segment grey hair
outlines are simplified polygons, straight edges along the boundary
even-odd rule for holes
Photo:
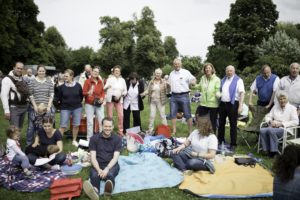
[[[276,95],[277,99],[279,99],[281,97],[286,97],[288,100],[288,95],[286,91],[282,90],[279,90]]]

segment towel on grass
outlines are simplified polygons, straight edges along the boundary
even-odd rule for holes
[[[136,153],[129,156],[120,156],[119,160],[120,170],[118,175],[115,180],[115,186],[113,194],[125,192],[136,191],[148,189],[173,187],[176,186],[182,182],[183,178],[181,174],[177,169],[170,166],[166,161],[159,157],[155,154],[151,153]],[[100,194],[103,194],[104,186],[103,180],[100,184]]]
[[[253,168],[249,166],[238,165],[234,163],[234,158],[230,157],[226,157],[226,161],[219,163],[215,162],[214,165],[216,170],[215,174],[211,174],[207,171],[199,171],[194,173],[190,176],[185,176],[183,181],[179,188],[187,191],[199,196],[213,198],[239,198],[262,197],[271,197],[273,189],[273,178],[270,172],[265,169],[258,164]]]

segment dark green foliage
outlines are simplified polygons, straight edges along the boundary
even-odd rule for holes
[[[238,68],[242,69],[247,66],[251,66],[256,59],[256,55],[254,51],[255,47],[262,42],[264,38],[267,38],[275,33],[276,20],[278,19],[278,13],[276,10],[276,5],[270,0],[261,0],[257,1],[247,0],[238,0],[233,4],[231,4],[230,17],[223,22],[219,22],[215,25],[214,40],[214,45],[218,47],[223,46],[230,51],[234,53],[234,58],[238,63]],[[213,54],[210,51],[209,54]],[[210,56],[214,57],[213,55]]]
[[[174,59],[177,57],[178,57],[179,52],[178,51],[176,47],[176,39],[171,36],[166,36],[164,40],[164,44],[163,44],[167,58],[167,64],[172,64]]]
[[[92,48],[90,47],[82,47],[80,48],[75,50],[71,50],[70,53],[70,64],[65,68],[69,68],[73,70],[75,74],[76,75],[80,74],[84,69],[84,65],[89,64],[93,61],[92,60],[94,52]]]
[[[183,68],[184,68],[190,71],[192,75],[193,75],[199,80],[202,74],[202,65],[201,58],[198,56],[193,56],[191,57],[187,56],[183,56],[182,58],[182,62]]]

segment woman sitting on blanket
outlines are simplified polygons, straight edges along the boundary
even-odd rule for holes
[[[273,189],[273,199],[276,200],[280,200],[285,199],[294,200],[299,199],[300,195],[300,146],[298,145],[290,145],[285,148],[285,149],[284,153],[276,158],[273,168],[275,175]]]
[[[184,143],[172,151],[171,156],[173,160],[175,167],[180,170],[185,174],[189,174],[193,171],[190,170],[198,171],[196,170],[210,170],[204,162],[205,160],[209,160],[215,157],[218,145],[218,141],[216,137],[213,133],[212,126],[209,117],[199,117],[197,120],[197,129],[193,131]],[[191,148],[190,153],[186,153],[190,151],[186,151],[187,148]]]
[[[43,128],[39,130],[36,136],[33,144],[27,147],[25,152],[29,155],[28,156],[29,160],[32,165],[35,165],[36,160],[40,157],[47,157],[50,155],[55,153],[55,156],[53,160],[46,164],[42,167],[54,169],[60,169],[59,165],[62,165],[66,158],[66,153],[62,152],[63,148],[62,136],[58,129],[57,130],[53,128],[53,124],[54,120],[50,117],[45,117],[42,122],[43,126]]]

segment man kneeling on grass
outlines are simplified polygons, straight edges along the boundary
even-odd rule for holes
[[[100,134],[95,134],[90,138],[89,147],[91,158],[92,167],[90,173],[90,181],[86,180],[83,186],[84,191],[90,199],[94,200],[99,199],[99,195],[100,181],[103,180],[105,181],[104,191],[104,195],[111,195],[114,187],[115,181],[114,183],[115,178],[118,174],[120,169],[118,162],[118,160],[122,146],[121,138],[117,135],[113,133],[113,122],[111,118],[105,118],[102,120],[102,124],[103,130]]]

